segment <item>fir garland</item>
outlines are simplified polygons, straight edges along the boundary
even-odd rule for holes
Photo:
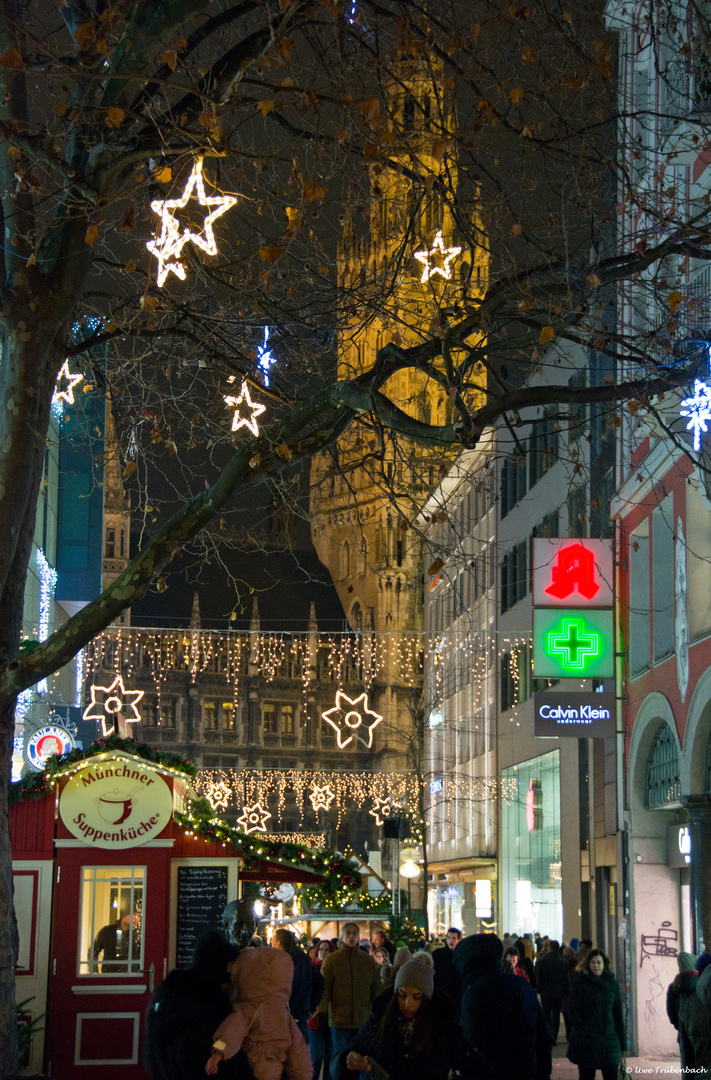
[[[119,750],[182,773],[191,778],[198,776],[198,768],[178,754],[162,752],[146,743],[138,742],[132,739],[123,739],[114,733],[106,738],[95,741],[89,748],[75,748],[62,755],[49,756],[44,771],[31,773],[9,786],[9,804],[26,800],[44,798],[48,791],[48,782],[54,775],[73,763],[114,750]]]

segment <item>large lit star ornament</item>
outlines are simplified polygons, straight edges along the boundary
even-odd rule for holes
[[[402,811],[402,804],[391,801],[393,797],[389,796],[383,800],[374,796],[374,806],[368,813],[374,817],[377,825],[382,827],[385,818],[389,818],[396,812]]]
[[[156,200],[151,201],[151,208],[159,216],[161,228],[158,237],[146,243],[147,249],[158,258],[157,285],[162,287],[170,271],[184,281],[186,274],[185,267],[181,261],[182,249],[187,242],[191,242],[211,256],[218,253],[213,227],[213,222],[237,202],[236,196],[226,195],[206,196],[202,170],[203,159],[199,158],[194,165],[181,197],[176,199]],[[187,226],[182,227],[174,212],[185,207],[191,198],[195,198],[199,204],[208,210],[203,222],[202,232],[195,232]]]
[[[74,387],[84,379],[83,373],[72,373],[69,368],[69,361],[66,359],[58,374],[52,399],[51,404],[54,405],[62,401],[68,404],[74,404]]]
[[[374,728],[382,721],[383,717],[368,707],[367,696],[365,692],[355,699],[351,699],[339,690],[336,696],[336,705],[331,709],[323,713],[322,717],[337,733],[338,747],[342,749],[349,745],[355,736],[369,749],[372,745]]]
[[[331,803],[335,797],[335,793],[328,783],[321,787],[314,783],[309,797],[314,811],[317,812],[322,809],[329,810]]]
[[[245,806],[241,816],[236,819],[238,824],[242,826],[245,833],[248,834],[259,831],[264,831],[266,826],[266,821],[272,816],[268,810],[263,807],[258,802],[252,806]]]
[[[452,262],[460,254],[462,249],[458,246],[446,248],[443,239],[442,230],[438,230],[431,249],[422,250],[414,253],[414,258],[423,264],[423,270],[420,282],[425,283],[436,274],[447,280],[451,279],[452,273]]]
[[[243,380],[239,396],[224,396],[224,400],[227,406],[235,409],[232,420],[232,432],[237,431],[240,427],[246,426],[256,437],[259,433],[257,419],[265,411],[266,406],[258,402],[253,402],[250,393],[248,383]]]
[[[224,782],[219,782],[209,781],[205,795],[214,810],[226,810],[232,795],[231,787]]]
[[[686,428],[694,430],[694,451],[699,452],[701,448],[701,432],[708,433],[707,423],[711,417],[711,389],[699,379],[694,381],[694,395],[681,401],[680,416],[690,417]]]
[[[141,718],[136,706],[145,694],[143,690],[125,690],[121,674],[117,676],[108,688],[94,684],[90,686],[91,700],[83,714],[83,719],[88,719],[101,720],[105,737],[116,731],[117,725],[138,723]]]

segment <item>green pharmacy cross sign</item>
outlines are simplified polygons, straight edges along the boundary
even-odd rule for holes
[[[534,609],[534,673],[536,677],[553,678],[583,677],[588,678],[610,678],[614,676],[614,657],[613,612],[605,610],[583,609]]]

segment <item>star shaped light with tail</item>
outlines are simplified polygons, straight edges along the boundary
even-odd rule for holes
[[[183,247],[190,241],[209,255],[218,255],[217,246],[212,223],[236,203],[236,196],[228,195],[206,196],[202,169],[203,159],[199,158],[194,165],[181,198],[151,201],[151,208],[160,218],[161,227],[159,236],[146,244],[148,250],[158,258],[157,285],[162,287],[170,271],[184,281],[187,271],[181,259]],[[201,232],[196,232],[186,226],[182,227],[174,212],[185,207],[191,198],[195,198],[199,204],[208,211],[204,219]]]
[[[125,690],[121,674],[116,676],[112,684],[108,687],[91,684],[91,701],[82,714],[85,720],[93,719],[102,721],[104,738],[116,731],[118,720],[126,724],[132,724],[140,721],[141,717],[136,706],[145,694],[143,690]]]
[[[441,228],[435,236],[432,248],[419,251],[414,253],[414,258],[423,264],[423,270],[420,282],[425,283],[436,274],[447,280],[451,279],[452,273],[452,262],[461,252],[461,247],[457,246],[445,249]],[[437,257],[442,260],[440,264],[432,263]]]
[[[272,816],[270,812],[258,803],[258,802],[251,806],[245,806],[241,816],[236,819],[238,824],[242,826],[245,833],[248,834],[259,831],[264,831],[266,827],[266,821]]]
[[[322,718],[334,729],[337,735],[338,747],[342,749],[349,745],[355,736],[368,748],[372,747],[374,729],[384,717],[368,707],[367,695],[365,692],[355,699],[351,699],[340,690],[337,693],[335,706],[322,714]]]

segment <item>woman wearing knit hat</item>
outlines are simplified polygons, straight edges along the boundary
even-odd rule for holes
[[[493,1080],[493,1074],[482,1057],[468,1048],[458,1023],[454,1004],[447,994],[435,988],[433,968],[413,958],[404,963],[397,972],[393,987],[383,992],[374,1002],[371,1017],[352,1042],[350,1048],[339,1056],[332,1067],[333,1080],[345,1080],[357,1073],[372,1074],[374,1080],[446,1080],[451,1070],[461,1071],[472,1080]]]

